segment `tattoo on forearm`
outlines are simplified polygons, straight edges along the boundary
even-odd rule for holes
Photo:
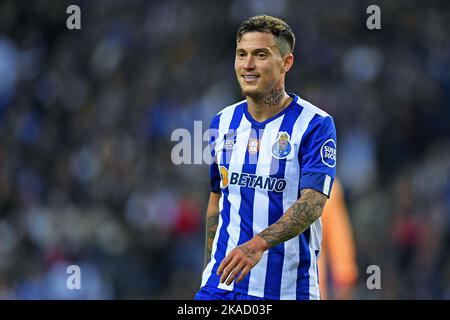
[[[277,221],[259,234],[268,244],[269,248],[273,247],[298,235],[304,231],[315,221],[320,217],[327,198],[326,196],[317,191],[306,189],[301,192],[302,196],[292,207],[288,209],[286,213]]]
[[[270,95],[264,102],[264,103],[269,105],[269,107],[277,106],[280,102],[283,96],[283,88],[282,88],[278,90],[272,90],[271,94]]]
[[[213,240],[215,236],[218,224],[219,218],[219,213],[217,213],[207,218],[207,228],[208,240]]]
[[[218,212],[208,216],[206,220],[206,231],[205,252],[205,266],[207,262],[208,263],[211,257],[212,248],[212,244],[217,230],[219,219],[219,217],[220,213]]]

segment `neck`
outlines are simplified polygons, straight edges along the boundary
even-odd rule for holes
[[[292,100],[292,98],[285,92],[284,87],[280,87],[282,88],[272,90],[270,93],[262,97],[258,97],[258,98],[247,96],[248,110],[251,115],[256,121],[261,122],[266,120],[274,116],[280,112],[287,107]]]

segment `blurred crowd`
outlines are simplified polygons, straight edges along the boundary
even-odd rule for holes
[[[295,63],[287,78],[286,91],[297,93],[334,116],[338,133],[338,174],[344,186],[356,243],[358,264],[361,271],[353,293],[354,299],[450,299],[450,27],[450,4],[445,1],[376,1],[381,9],[381,30],[367,30],[366,25],[368,1],[341,2],[308,0],[158,1],[24,1],[2,0],[0,4],[0,299],[191,299],[200,284],[204,247],[204,214],[209,191],[208,165],[173,165],[171,151],[177,141],[171,141],[171,133],[177,128],[193,129],[194,120],[202,121],[204,131],[213,116],[224,107],[241,99],[233,68],[236,30],[240,21],[253,15],[264,13],[284,18],[296,33]],[[382,290],[368,290],[366,267],[377,264],[381,270]],[[66,267],[73,264],[80,266],[82,290],[68,290]],[[76,3],[81,9],[81,30],[68,30],[66,7]]]

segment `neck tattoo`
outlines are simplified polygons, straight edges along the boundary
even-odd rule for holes
[[[283,96],[283,90],[282,88],[278,90],[272,90],[271,94],[270,95],[264,102],[265,104],[269,105],[269,107],[277,106],[280,102]]]

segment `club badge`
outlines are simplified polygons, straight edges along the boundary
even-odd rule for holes
[[[272,146],[272,154],[275,158],[280,159],[284,159],[288,157],[292,150],[292,147],[290,141],[290,135],[286,132],[279,132],[276,141]]]

